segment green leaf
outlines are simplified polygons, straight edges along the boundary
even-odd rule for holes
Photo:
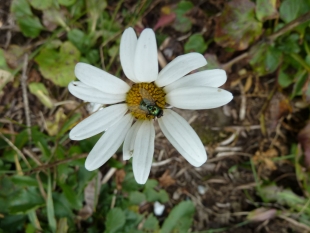
[[[306,213],[310,214],[310,207],[304,208],[305,205],[307,201],[304,197],[299,196],[293,192],[289,189],[283,189],[275,185],[268,185],[270,186],[266,186],[262,189],[262,193],[265,197],[267,201],[271,202],[275,202],[281,205],[286,205],[297,211],[301,211],[302,210]]]
[[[76,0],[76,3],[70,7],[70,15],[75,18],[80,18],[84,11],[85,7],[85,1],[83,0]]]
[[[153,179],[148,179],[145,185],[145,191],[147,189],[151,189],[155,188],[158,184],[158,181]]]
[[[310,10],[310,2],[306,0],[293,0],[295,1],[289,0],[283,0],[285,1],[281,2],[280,9],[280,17],[284,22],[288,23],[292,21],[298,17],[299,16],[305,13]]]
[[[68,218],[61,218],[59,221],[58,226],[57,224],[57,229],[56,233],[67,233],[69,228],[68,226],[67,219]]]
[[[175,232],[184,233],[188,232],[188,231],[191,226],[193,220],[193,216],[195,211],[195,207],[193,203],[190,201],[183,201],[173,208],[169,215],[166,219],[163,224],[161,233],[166,233]]]
[[[98,2],[97,0],[87,0],[86,3],[88,15],[88,29],[89,29],[88,31],[92,33],[95,32],[98,20],[104,10],[107,6],[108,5],[106,0],[102,0]],[[106,22],[110,25],[112,24],[110,22]],[[106,28],[109,30],[110,28],[110,26]]]
[[[43,27],[40,22],[38,18],[37,17],[25,16],[22,20],[18,20],[19,26],[23,34],[27,37],[36,38],[40,33],[43,28]]]
[[[190,30],[192,26],[192,24],[189,18],[187,17],[186,16],[186,12],[187,13],[195,6],[189,1],[182,1],[180,2],[179,2],[175,10],[174,11],[176,15],[176,17],[175,21],[173,25],[174,29],[181,32],[186,32]]]
[[[265,75],[274,72],[278,67],[281,61],[282,57],[282,53],[276,48],[266,43],[260,43],[252,48],[250,51],[250,56],[251,58],[250,63],[253,68],[257,74],[261,75]]]
[[[126,192],[135,191],[141,189],[142,185],[138,184],[135,180],[134,176],[132,172],[128,172],[130,173],[127,173],[124,180],[122,184],[122,190]]]
[[[75,65],[79,60],[80,56],[80,52],[78,50],[71,42],[68,41],[61,44],[59,51],[51,48],[43,48],[35,59],[39,66],[40,71],[45,78],[51,80],[55,84],[64,87],[68,86],[71,81],[75,80],[74,69]]]
[[[35,210],[31,210],[29,211],[28,212],[28,217],[34,230],[33,231],[33,233],[37,232],[35,230],[36,229],[41,229],[39,220],[38,218]]]
[[[3,88],[4,88],[6,84],[12,81],[13,81],[14,77],[11,73],[5,70],[0,69],[0,93],[1,93]],[[0,55],[1,57],[1,53]]]
[[[157,192],[154,188],[158,185],[158,182],[157,181],[153,179],[149,179],[146,183],[144,189],[143,193],[144,193],[148,202],[153,202],[158,201],[162,203],[166,203],[169,199],[169,197],[166,191],[162,189],[158,191]]]
[[[0,221],[0,229],[4,231],[0,233],[20,232],[23,228],[26,221],[26,215],[7,215],[9,216],[5,216],[5,218],[1,218]]]
[[[77,121],[81,118],[81,114],[79,113],[74,113],[76,114],[72,114],[74,115],[70,117],[72,118],[67,119],[67,120],[63,125],[61,129],[59,130],[58,135],[59,136],[61,136],[75,125]]]
[[[144,190],[144,193],[146,197],[146,200],[149,202],[153,202],[158,201],[162,203],[165,203],[169,201],[169,197],[166,191],[162,189],[158,192],[153,189],[148,189]]]
[[[55,215],[57,218],[61,218],[66,217],[69,219],[73,219],[75,215],[73,213],[70,205],[67,199],[64,195],[63,193],[58,193],[54,192],[53,194],[53,198]]]
[[[262,33],[262,23],[256,20],[255,15],[255,4],[249,0],[234,0],[227,3],[221,15],[216,23],[215,36],[215,42],[223,47],[229,47],[238,50],[243,50],[248,48],[250,44],[256,40]]]
[[[208,69],[206,70],[215,69],[221,68],[221,64],[218,60],[216,55],[214,54],[210,54],[208,53],[204,55],[207,61],[208,61],[208,65],[201,69],[203,70]]]
[[[51,151],[48,145],[48,141],[49,137],[43,133],[39,131],[39,129],[35,127],[33,127],[31,133],[32,131],[32,137],[35,144],[41,151],[43,155],[44,159],[48,159],[51,153]]]
[[[34,224],[27,224],[27,226],[25,232],[26,233],[35,233],[36,232],[36,228],[32,225]]]
[[[38,36],[43,28],[43,27],[40,22],[40,21],[37,17],[33,15],[30,7],[27,1],[25,0],[13,0],[11,7],[11,10],[14,14],[16,16],[17,22],[23,34],[27,37],[29,37],[34,38]]]
[[[298,71],[295,77],[296,82],[295,82],[291,96],[291,98],[295,98],[293,97],[298,96],[302,95],[302,89],[307,80],[308,76],[307,78],[307,72],[306,74],[305,70],[302,70]]]
[[[78,29],[71,29],[73,30],[69,31],[67,35],[69,40],[83,53],[86,53],[93,45],[95,41],[94,40],[91,34],[86,34],[82,31]]]
[[[276,48],[272,46],[270,46],[267,51],[265,63],[265,68],[268,73],[271,73],[275,71],[281,62],[282,55],[281,51],[280,51]]]
[[[281,42],[277,47],[277,48],[285,53],[289,54],[292,53],[298,53],[300,52],[300,48],[299,43],[300,37],[297,33],[293,33],[288,36],[282,41]]]
[[[52,6],[53,2],[53,0],[28,0],[31,6],[36,9],[40,10],[44,10]]]
[[[185,53],[194,52],[203,53],[205,52],[207,48],[207,44],[206,44],[202,35],[200,34],[193,34],[193,35],[189,37],[189,40],[185,43],[184,50],[185,48]]]
[[[122,228],[124,226],[125,222],[125,215],[123,211],[120,208],[116,207],[118,208],[111,209],[107,215],[107,217],[105,223],[106,229],[105,233],[110,233],[119,232],[118,230]]]
[[[268,19],[272,19],[277,17],[278,15],[278,14],[276,6],[276,0],[257,0],[256,3],[256,16],[260,21],[264,21]]]
[[[127,209],[124,209],[124,211],[126,218],[126,222],[121,230],[117,231],[119,232],[138,233],[146,233],[144,232],[140,232],[135,229],[137,229],[139,224],[142,222],[143,218],[143,216],[137,213]]]
[[[0,49],[0,69],[4,69],[7,70],[8,68],[7,61],[6,63],[5,55],[3,49]]]
[[[33,186],[38,187],[38,181],[35,179],[29,176],[28,176],[14,175],[16,176],[12,176],[11,179],[14,184],[20,187],[28,187]]]
[[[28,84],[28,88],[29,86],[30,93],[34,94],[39,100],[42,104],[43,103],[46,107],[51,108],[54,106],[52,100],[50,99],[48,91],[43,83],[35,82],[31,82],[33,83]]]
[[[156,217],[155,218],[153,214],[149,214],[147,218],[143,225],[143,229],[147,231],[153,232],[159,229],[159,223]]]
[[[20,132],[16,137],[15,140],[15,146],[19,148],[23,148],[23,147],[28,141],[28,129],[25,129],[21,131]]]
[[[146,198],[145,194],[142,193],[138,191],[132,191],[134,192],[130,192],[129,195],[129,200],[132,204],[137,205],[138,205],[145,201],[146,199]]]
[[[158,201],[162,203],[165,203],[169,201],[169,197],[167,192],[163,189],[161,189],[160,191],[159,189],[158,195],[159,199]]]
[[[58,0],[58,3],[64,6],[69,6],[73,5],[76,1],[77,0]]]
[[[51,176],[49,172],[48,176],[48,180],[47,197],[46,203],[47,213],[48,222],[50,229],[53,231],[51,232],[56,232],[56,227],[57,225],[54,213],[54,207],[52,195],[52,191]]]
[[[44,204],[44,201],[37,187],[29,187],[26,189],[22,189],[17,192],[13,194],[12,198],[9,201],[10,205],[9,207],[10,213],[14,214],[21,213],[25,213],[30,210],[36,209]]]
[[[280,86],[284,88],[289,86],[290,85],[294,82],[294,80],[293,76],[287,74],[282,70],[280,70],[278,77],[278,82]]]
[[[64,184],[60,184],[61,189],[62,189],[65,196],[73,209],[78,210],[82,208],[82,199],[79,198],[78,193],[73,190],[71,186]]]
[[[11,4],[11,10],[18,19],[19,17],[19,19],[25,16],[31,16],[33,15],[30,7],[27,1],[28,0],[13,0]]]
[[[86,53],[86,57],[89,62],[89,63],[94,64],[98,62],[100,58],[99,51],[96,49],[92,49],[90,50]]]

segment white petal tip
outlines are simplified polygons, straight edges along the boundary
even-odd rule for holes
[[[139,178],[135,178],[137,183],[141,185],[144,185],[146,183],[147,179],[148,178],[144,179],[141,177]]]
[[[90,171],[94,171],[95,170],[101,166],[101,164],[96,163],[93,158],[89,158],[91,157],[90,154],[89,154],[86,159],[85,164],[85,166],[86,170]]]
[[[190,162],[192,166],[197,167],[199,167],[203,165],[207,160],[207,157],[208,156],[205,155],[201,156],[202,158],[198,160],[194,161],[188,161]]]
[[[84,68],[85,67],[90,65],[85,63],[79,62],[78,62],[75,67],[74,72],[75,74]]]
[[[72,140],[77,140],[77,138],[74,134],[74,132],[72,132],[72,129],[69,134],[69,138]]]
[[[91,171],[98,169],[97,168],[97,167],[92,164],[89,162],[88,163],[86,159],[85,166],[86,170]]]

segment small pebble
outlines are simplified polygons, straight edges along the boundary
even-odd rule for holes
[[[206,192],[206,187],[201,185],[198,185],[197,190],[198,188],[198,192],[200,195],[204,195]]]
[[[161,216],[163,213],[165,209],[165,205],[162,204],[156,201],[154,204],[154,214],[157,216]]]

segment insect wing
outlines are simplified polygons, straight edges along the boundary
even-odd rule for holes
[[[146,108],[145,110],[141,109],[139,105],[134,105],[136,106],[130,106],[128,107],[130,111],[135,112],[141,114],[148,114],[148,110]]]
[[[139,91],[142,98],[144,102],[148,105],[153,105],[155,104],[155,100],[153,98],[146,89],[142,88],[140,88]]]

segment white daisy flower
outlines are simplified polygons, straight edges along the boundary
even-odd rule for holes
[[[203,71],[188,75],[192,71],[207,64],[203,55],[196,53],[190,53],[178,57],[171,62],[158,73],[158,67],[157,46],[154,32],[150,29],[143,30],[138,40],[133,29],[128,27],[123,33],[120,46],[120,58],[122,67],[125,74],[134,84],[130,86],[120,79],[96,67],[83,63],[78,63],[75,68],[75,74],[79,81],[70,82],[68,89],[73,95],[85,101],[110,105],[86,118],[72,129],[69,136],[73,140],[82,140],[105,131],[87,157],[85,165],[87,170],[94,170],[105,164],[123,143],[123,159],[127,160],[133,157],[133,171],[136,181],[142,185],[146,182],[150,172],[154,151],[155,132],[153,122],[157,119],[162,132],[181,155],[193,166],[198,167],[207,161],[207,155],[204,146],[195,132],[185,119],[171,109],[166,109],[169,105],[177,108],[194,110],[215,108],[226,104],[234,98],[230,92],[217,88],[225,83],[227,78],[224,70],[217,69]]]

